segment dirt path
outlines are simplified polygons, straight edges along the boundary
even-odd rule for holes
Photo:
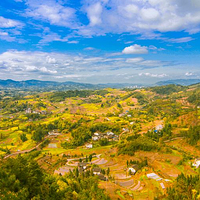
[[[21,151],[18,151],[10,154],[4,157],[4,159],[8,158],[12,156],[16,156],[15,155],[27,153],[33,150],[38,148],[45,140],[49,138],[49,136],[46,136],[45,139],[34,147],[30,149]]]
[[[120,133],[119,137],[119,141],[120,141],[123,134],[127,132],[125,131],[124,131]]]
[[[164,143],[170,142],[178,139],[183,139],[185,137],[175,137],[177,138],[168,139],[170,140],[165,140]]]
[[[68,171],[75,169],[72,167],[68,166],[64,166],[62,167],[61,167],[57,170],[54,171],[54,174],[60,174],[65,175],[63,174],[70,172]]]
[[[108,161],[103,158],[99,159],[98,159],[94,161],[91,162],[98,165],[101,165],[107,163],[107,162]]]

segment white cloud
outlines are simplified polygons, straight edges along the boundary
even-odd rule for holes
[[[125,61],[128,63],[138,63],[144,60],[143,58],[139,57],[135,58],[129,58]]]
[[[171,38],[173,39],[166,38],[162,38],[162,32],[177,31],[184,31],[193,34],[200,32],[200,6],[199,0],[140,0],[142,1],[136,0],[88,0],[80,1],[81,3],[80,7],[72,8],[70,1],[66,0],[14,0],[18,2],[25,2],[27,7],[23,16],[29,18],[27,23],[42,24],[41,22],[46,22],[52,25],[68,28],[73,30],[70,36],[68,35],[60,37],[63,33],[59,32],[52,34],[46,35],[46,37],[42,37],[40,44],[45,44],[52,41],[67,41],[71,37],[82,36],[86,37],[99,36],[111,33],[115,34],[128,33],[142,35],[139,39],[159,39],[174,43],[182,43],[192,41],[193,37]],[[0,27],[7,28],[23,27],[25,25],[16,20],[0,17]],[[88,20],[85,19],[87,16]],[[30,20],[31,18],[35,20]]]
[[[40,70],[42,72],[46,73],[55,74],[58,72],[55,70],[49,70],[45,67],[42,67],[37,70]]]
[[[88,19],[90,20],[89,26],[85,26],[81,28],[80,34],[95,35],[100,34],[102,35],[106,33],[120,33],[129,32],[135,34],[141,33],[145,35],[148,30],[148,34],[157,31],[161,32],[176,31],[184,31],[192,33],[197,33],[200,29],[200,8],[198,0],[158,0],[141,0],[143,1],[135,0],[122,0],[124,1],[111,0],[102,2],[101,0],[97,1],[96,0],[90,1],[83,1],[85,10],[87,10]]]
[[[149,50],[158,51],[164,51],[166,49],[162,48],[157,48],[156,46],[152,45],[151,44],[148,48]]]
[[[93,4],[87,7],[87,9],[86,9],[88,17],[90,21],[90,26],[93,26],[98,25],[102,22],[101,20],[102,6],[99,2],[94,4]]]
[[[88,75],[78,74],[69,74],[67,75],[55,76],[56,79],[70,78],[71,79],[77,78],[81,78],[90,77],[94,75],[92,74]]]
[[[0,54],[0,70],[1,74],[0,79],[5,77],[9,78],[20,79],[25,76],[29,79],[37,79],[43,75],[44,80],[51,79],[56,77],[60,79],[63,77],[63,79],[71,78],[76,79],[80,79],[90,77],[92,73],[98,77],[102,73],[111,75],[116,74],[122,73],[132,70],[143,70],[147,68],[155,68],[162,67],[166,65],[166,63],[161,61],[155,60],[146,60],[140,57],[132,58],[128,58],[118,57],[114,57],[106,55],[98,56],[87,56],[82,54],[76,55],[77,54],[57,53],[37,52],[33,52],[12,50]]]
[[[156,60],[145,60],[140,63],[141,66],[150,67],[155,67],[164,66],[165,64],[165,62],[163,62]]]
[[[1,32],[0,30],[0,40],[5,40],[3,41],[11,42],[18,41],[20,43],[25,43],[26,41],[22,39],[17,39],[16,36],[8,32],[3,31]]]
[[[125,6],[124,6],[123,10],[124,8],[123,12],[121,12],[123,16],[130,18],[134,17],[137,13],[138,15],[139,9],[136,5],[132,4],[129,4]],[[119,11],[122,11],[120,8]]]
[[[164,74],[159,74],[145,73],[139,73],[139,76],[146,76],[156,78],[163,78],[168,76],[169,75],[162,73]]]
[[[167,40],[173,43],[184,43],[194,40],[192,37],[185,37],[181,38],[172,38]]]
[[[73,41],[68,41],[69,44],[78,44],[79,42],[80,41],[71,40]]]
[[[84,49],[84,50],[91,51],[95,50],[95,48],[91,47],[87,47],[85,48]]]
[[[153,21],[158,20],[160,15],[158,11],[156,9],[152,8],[149,8],[145,9],[147,8],[142,8],[141,11],[141,17],[146,21]]]
[[[48,43],[55,41],[64,42],[68,42],[69,44],[68,39],[67,37],[62,38],[59,34],[53,32],[47,31],[43,32],[45,33],[39,35],[40,38],[43,38],[39,41],[39,45],[46,45]]]
[[[42,2],[37,0],[33,1],[34,0],[27,0],[26,3],[28,6],[27,10],[26,11],[25,16],[32,17],[35,19],[44,21],[48,22],[53,25],[63,26],[65,27],[69,27],[73,29],[77,28],[76,20],[75,9],[71,8],[72,7],[63,6],[61,1],[59,1],[61,2],[52,0],[46,1],[48,0],[43,0]]]
[[[185,76],[192,76],[195,75],[191,72],[187,72],[186,71]]]
[[[8,36],[8,33],[6,32],[0,32],[0,36]]]
[[[56,59],[49,56],[47,56],[46,59],[47,63],[52,64],[56,64]]]
[[[9,28],[18,27],[22,27],[23,25],[24,24],[16,20],[4,18],[5,17],[0,16],[0,28]]]
[[[124,48],[125,49],[121,52],[124,54],[147,54],[148,52],[147,47],[146,46],[142,46],[135,44],[133,45],[132,45],[128,47]]]

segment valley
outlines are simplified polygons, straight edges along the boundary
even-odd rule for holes
[[[199,123],[200,111],[200,84],[186,86],[172,85],[135,89],[114,89],[108,88],[97,90],[73,90],[53,92],[40,92],[25,90],[19,90],[14,96],[11,90],[0,90],[0,154],[1,158],[0,165],[4,166],[12,160],[26,158],[34,160],[41,170],[60,181],[67,177],[67,181],[72,172],[82,174],[91,173],[91,176],[97,178],[98,188],[104,192],[107,199],[172,199],[173,189],[180,192],[179,181],[182,176],[199,176],[199,168],[193,165],[198,164],[200,152],[200,127]],[[199,184],[190,187],[183,195],[196,195],[195,199],[200,198]],[[63,183],[57,187],[64,191]],[[71,199],[78,195],[73,193]],[[198,192],[192,194],[193,189]]]

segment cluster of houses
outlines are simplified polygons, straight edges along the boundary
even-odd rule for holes
[[[103,173],[102,175],[102,171],[101,168],[97,167],[96,167],[92,168],[92,170],[93,174],[98,176],[100,180],[106,181],[108,180],[104,175]],[[89,166],[87,162],[79,162],[78,165],[78,169],[80,173],[82,173],[88,170],[91,166]]]
[[[122,131],[127,132],[129,132],[129,129],[127,128],[123,128]]]
[[[119,114],[119,117],[123,117],[127,116],[128,117],[132,117],[132,115],[128,114],[129,111],[128,110],[123,113]]]
[[[157,175],[158,174],[153,173],[149,173],[148,175],[147,173],[147,177],[150,179],[153,179],[157,181],[163,181],[163,180],[167,182],[171,181],[168,179],[164,179]],[[166,188],[163,182],[160,182],[160,185],[164,191],[165,187]]]
[[[148,130],[151,131],[149,132],[154,131],[156,133],[157,133],[163,129],[165,127],[161,124],[158,125],[153,129]]]
[[[48,132],[48,135],[51,136],[59,136],[61,134],[57,131],[59,130],[55,130]]]
[[[154,132],[157,132],[162,130],[163,129],[163,125],[161,123],[159,126],[158,124],[155,128]]]
[[[25,111],[26,114],[31,114],[31,113],[35,114],[39,114],[46,115],[47,114],[46,110],[37,111],[33,111],[31,108],[27,108]]]
[[[110,131],[109,131],[105,133],[100,133],[96,132],[93,134],[92,139],[94,141],[99,141],[101,139],[105,138],[109,140],[119,141],[117,140],[119,140],[119,136]]]

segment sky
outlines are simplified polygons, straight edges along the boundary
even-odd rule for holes
[[[155,83],[159,81],[177,79],[200,79],[200,1],[198,0],[0,0],[0,79],[27,80],[32,79],[63,82],[68,81],[87,83],[118,83],[151,84]]]

